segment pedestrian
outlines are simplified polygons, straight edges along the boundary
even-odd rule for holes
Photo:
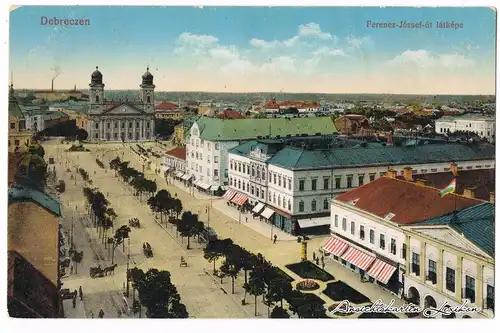
[[[76,298],[73,298],[72,300],[72,304],[74,309],[76,308]]]
[[[245,220],[247,224],[248,222],[248,217],[245,217]]]
[[[322,264],[324,261],[324,256],[322,254],[321,259]]]
[[[314,251],[312,255],[313,261],[317,260],[316,259],[316,255]]]
[[[273,244],[276,244],[277,239],[277,235],[275,233],[273,239]]]
[[[319,265],[319,258],[316,258],[316,265],[320,266]]]
[[[323,271],[325,267],[325,265],[324,260],[323,262],[322,260],[321,264]]]
[[[92,318],[94,318],[94,314],[92,310],[90,311],[91,317]]]
[[[73,272],[73,265],[70,265],[70,273],[72,276]]]
[[[79,295],[82,302],[83,300],[83,293],[81,285],[79,288]]]
[[[98,318],[103,318],[104,316],[104,312],[102,309],[99,311]]]

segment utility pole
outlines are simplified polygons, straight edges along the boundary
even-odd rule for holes
[[[128,237],[128,248],[127,263],[126,280],[126,296],[128,299],[129,295],[129,270],[130,252],[130,237]]]
[[[74,217],[72,217],[71,232],[71,246],[73,249],[74,245]]]

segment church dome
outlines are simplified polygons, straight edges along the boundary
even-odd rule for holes
[[[92,73],[91,78],[91,82],[94,84],[102,84],[103,75],[102,74],[98,69],[97,65],[96,68],[96,70]]]
[[[142,75],[142,84],[145,85],[152,85],[153,83],[153,76],[149,71],[149,67],[148,67],[146,72]]]

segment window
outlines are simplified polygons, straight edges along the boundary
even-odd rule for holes
[[[347,188],[351,188],[352,187],[352,183],[353,177],[352,175],[348,175],[347,178]]]
[[[242,182],[242,190],[245,191],[246,191],[246,186],[245,182]]]
[[[212,170],[214,171],[214,176],[218,177],[218,169],[217,169]]]
[[[341,186],[341,177],[335,177],[335,188],[340,188]]]
[[[121,122],[121,128],[124,129],[125,127],[125,122]]]
[[[317,189],[317,179],[312,179],[311,182],[311,190],[314,191]]]
[[[276,201],[276,195],[274,192],[273,197],[273,202],[275,205]]]
[[[233,170],[233,162],[234,161],[230,160],[230,170]]]
[[[351,221],[351,229],[350,227],[351,231],[351,234],[354,235],[355,233],[355,222],[353,221]]]
[[[363,185],[364,183],[364,174],[362,175],[358,175],[358,182],[359,186]]]
[[[230,184],[232,187],[233,185],[233,178],[231,177],[229,178]]]
[[[241,180],[238,180],[238,189],[242,188],[241,187]]]
[[[365,233],[364,226],[361,225],[360,227],[360,231],[359,235],[361,240],[364,240],[365,238]]]
[[[418,276],[420,275],[420,255],[416,253],[412,253],[412,267],[411,272]]]
[[[151,97],[149,94],[147,97],[147,103],[151,103]]]
[[[219,143],[215,143],[215,150],[219,150]]]
[[[279,175],[278,178],[278,185],[281,186],[281,175]]]
[[[210,142],[207,142],[207,147],[210,151],[211,147]]]
[[[257,168],[257,178],[259,178],[260,180],[261,175],[260,168]]]
[[[304,203],[305,202],[301,201],[299,203],[299,212],[303,212],[304,210]]]
[[[338,227],[338,217],[337,213],[334,217],[334,226],[337,227]]]
[[[384,234],[380,234],[380,244],[379,244],[381,249],[384,250],[385,248],[385,236]]]
[[[427,280],[431,281],[434,284],[436,284],[437,279],[436,268],[436,262],[430,259],[429,259],[428,263],[429,263],[428,273]]]
[[[342,230],[345,231],[346,231],[347,227],[347,223],[346,218],[343,218],[342,221]]]
[[[394,255],[396,255],[396,240],[393,238],[391,238],[390,252]]]
[[[199,159],[199,154],[197,151],[195,155],[197,160]]]
[[[260,194],[260,190],[257,186],[256,188],[256,197],[259,198]]]
[[[251,194],[254,195],[254,186],[251,186]]]
[[[486,301],[486,308],[489,309],[494,310],[494,287],[490,285],[487,284]]]
[[[276,180],[277,180],[276,174],[273,174],[273,183],[276,184]]]
[[[370,182],[371,182],[375,180],[375,175],[376,177],[375,173],[370,173],[369,176]]]
[[[282,196],[278,195],[278,206],[281,206],[281,197]]]
[[[327,190],[328,188],[329,190],[329,179],[328,177],[324,177],[323,180],[323,189]]]
[[[304,191],[305,180],[299,180],[299,191]]]
[[[265,195],[265,193],[263,189],[261,192],[261,198],[264,199]]]
[[[373,244],[374,244],[374,231],[372,228],[370,231],[370,243]]]
[[[404,242],[402,246],[401,258],[406,259],[406,254],[407,248],[406,250],[406,245]]]
[[[264,169],[262,172],[262,180],[265,181],[266,179],[266,173]]]
[[[467,275],[465,275],[465,283],[464,298],[468,299],[472,302],[470,303],[475,303],[475,280],[474,278]]]
[[[452,292],[455,292],[455,271],[452,269],[448,267],[446,269],[446,289]]]
[[[291,190],[291,187],[292,181],[290,177],[288,180],[288,189]]]
[[[218,163],[219,161],[219,157],[218,156],[214,156],[214,163]]]
[[[288,200],[288,210],[291,211],[291,202],[292,201]]]
[[[323,208],[324,210],[328,210],[329,208],[329,202],[327,198],[325,198],[323,202]]]
[[[210,155],[207,155],[207,163],[210,163]]]
[[[242,163],[238,162],[238,172],[241,172],[241,164]]]
[[[316,211],[316,200],[312,200],[311,205],[311,211]]]
[[[286,208],[286,201],[284,196],[283,199],[282,203],[284,204],[282,206],[285,210]]]
[[[207,176],[210,176],[210,169],[207,168]]]
[[[19,146],[20,144],[20,140],[16,139],[14,141],[15,146]]]
[[[246,166],[244,163],[242,167],[243,173],[246,173]]]
[[[94,96],[97,98],[95,98],[97,103],[98,101],[99,103],[99,95]]]
[[[114,124],[114,128],[117,129],[118,125],[118,124],[115,120]]]
[[[99,123],[95,123],[95,129],[98,129],[99,127]]]

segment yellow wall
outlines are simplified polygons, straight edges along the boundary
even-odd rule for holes
[[[184,128],[183,124],[181,124],[174,127],[174,144],[179,145],[177,146],[182,146],[185,144],[184,141]]]
[[[59,265],[59,249],[58,245],[59,235],[59,218],[47,210],[41,207],[38,203],[30,202],[16,202],[8,205],[8,251],[16,251],[27,260],[56,286],[58,285],[57,281]]]
[[[8,133],[8,152],[14,152],[16,147],[20,147],[24,145],[30,145],[33,133],[30,131],[20,130],[20,120],[16,117],[9,116]]]

